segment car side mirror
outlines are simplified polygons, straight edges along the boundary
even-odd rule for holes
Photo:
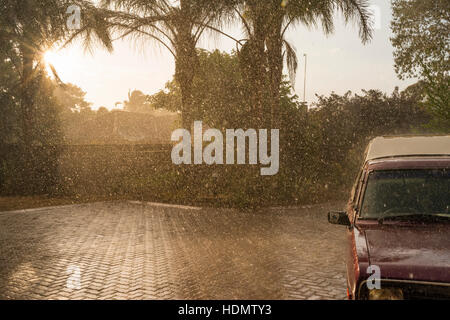
[[[347,212],[337,212],[333,211],[328,213],[328,221],[330,224],[341,225],[350,227],[351,225],[351,223],[347,214]]]

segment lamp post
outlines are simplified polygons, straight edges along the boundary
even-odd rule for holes
[[[305,106],[306,104],[306,88],[307,72],[307,55],[305,52],[304,56],[305,60],[304,79],[304,99],[303,99]]]

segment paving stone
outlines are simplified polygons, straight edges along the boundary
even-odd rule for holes
[[[342,208],[342,204],[328,204],[295,209],[270,209],[244,213],[227,209],[206,209],[197,210],[175,207],[165,207],[127,202],[114,202],[50,208],[37,211],[0,213],[0,299],[183,299],[345,299],[344,230],[337,226],[329,225],[326,220],[326,211]]]

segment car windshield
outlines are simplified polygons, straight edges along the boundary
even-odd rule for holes
[[[377,171],[372,172],[369,177],[365,193],[361,210],[361,218],[366,219],[382,219],[387,217],[404,216],[423,216],[427,215],[444,216],[450,217],[450,169],[430,169],[428,170],[399,170]]]

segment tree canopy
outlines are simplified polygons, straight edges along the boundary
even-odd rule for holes
[[[422,80],[422,86],[426,94],[426,105],[436,117],[431,124],[436,128],[446,131],[450,128],[450,41],[450,2],[445,0],[430,1],[426,0],[394,0],[392,4],[393,8],[393,18],[391,26],[394,35],[391,40],[394,47],[395,69],[400,79],[415,78]]]

